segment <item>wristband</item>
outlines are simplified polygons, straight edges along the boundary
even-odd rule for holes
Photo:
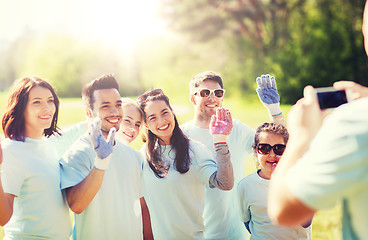
[[[272,117],[274,117],[278,116],[282,114],[282,112],[278,113],[280,114],[272,115]]]
[[[269,112],[269,115],[273,117],[278,116],[282,114],[282,111],[280,107],[280,103],[276,103],[274,104],[267,104],[266,106]]]
[[[109,163],[111,155],[110,153],[110,155],[103,159],[102,159],[98,157],[95,158],[94,167],[98,169],[103,171],[107,170]]]
[[[227,141],[227,135],[219,134],[213,134],[212,137],[213,135],[213,140],[214,144],[222,143],[226,143]]]

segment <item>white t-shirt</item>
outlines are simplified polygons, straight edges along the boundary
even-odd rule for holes
[[[260,177],[257,171],[244,178],[238,185],[238,196],[243,223],[249,222],[249,228],[251,232],[250,240],[264,240],[262,239],[273,240],[287,239],[290,240],[308,240],[312,239],[311,230],[311,225],[307,228],[300,226],[292,228],[280,226],[273,223],[269,217],[267,212],[269,181]]]
[[[286,175],[286,179],[288,187],[293,194],[306,205],[317,210],[331,208],[338,201],[343,201],[343,239],[368,239],[368,210],[367,206],[368,200],[368,99],[367,97],[339,107],[326,118],[321,128],[311,143],[310,148],[298,162],[290,169]]]
[[[170,164],[170,168],[165,178],[157,178],[146,160],[144,165],[143,176],[143,180],[145,187],[145,199],[150,212],[153,235],[156,240],[183,239],[204,239],[203,236],[204,227],[202,215],[204,207],[204,198],[205,186],[209,184],[209,178],[217,169],[216,164],[211,158],[211,154],[207,148],[200,143],[190,141],[190,156],[192,163],[189,171],[183,174],[180,173],[174,169],[173,163],[175,156],[175,151],[169,146],[161,146],[163,151],[162,158],[165,162]],[[145,153],[146,145],[143,145],[141,151]]]
[[[38,139],[26,138],[24,142],[7,139],[2,141],[3,155],[3,162],[1,172],[1,176],[4,192],[15,195],[13,209],[13,214],[10,220],[4,227],[5,239],[31,239],[40,238],[57,239],[64,240],[69,238],[71,231],[71,225],[69,215],[68,207],[63,198],[60,188],[60,171],[58,158],[55,150],[51,142],[47,139]]]
[[[142,219],[140,201],[140,197],[142,197],[142,183],[141,179],[143,158],[141,154],[128,146],[116,141],[110,161],[109,166],[105,173],[101,187],[94,198],[85,210],[80,214],[74,214],[75,220],[72,239],[98,240],[105,239],[142,239]],[[61,160],[62,172],[62,189],[74,186],[82,181],[90,172],[93,168],[96,154],[90,141],[87,134],[78,139]]]
[[[67,151],[74,142],[84,134],[85,134],[87,130],[86,127],[86,121],[84,121],[76,124],[66,129],[61,131],[61,136],[57,135],[53,136],[50,137],[51,141],[53,142],[57,152],[60,157]]]
[[[205,199],[205,207],[203,216],[206,229],[204,235],[206,239],[228,239],[248,239],[249,235],[240,219],[240,213],[237,202],[237,195],[236,188],[237,184],[245,175],[245,158],[252,154],[252,147],[255,131],[238,120],[233,120],[233,128],[231,133],[228,138],[228,144],[234,172],[234,186],[232,190],[228,191],[222,191],[216,188],[206,188]],[[208,129],[196,127],[192,119],[180,127],[189,138],[205,144],[212,152],[214,157],[215,150],[212,137]]]

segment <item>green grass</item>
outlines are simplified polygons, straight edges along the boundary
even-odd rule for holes
[[[225,103],[224,106],[231,109],[233,118],[238,119],[250,126],[250,127],[255,128],[262,123],[266,121],[270,121],[267,111],[255,96],[247,96],[241,99],[225,99]],[[320,239],[327,240],[341,239],[341,228],[340,224],[341,218],[341,207],[338,205],[332,209],[318,212],[313,221],[313,239],[318,240]],[[61,104],[59,116],[59,125],[62,128],[81,121],[85,119],[83,104],[81,99],[61,99]],[[184,98],[172,98],[171,102],[180,124],[181,124],[193,118],[193,109],[189,100]],[[245,160],[245,166],[248,175],[256,170],[256,160],[254,157],[250,157]],[[0,92],[0,104],[1,114],[4,111],[6,94]],[[135,149],[139,149],[142,143],[139,136],[136,141],[131,144]],[[286,116],[291,106],[287,105],[280,106]],[[3,231],[0,226],[0,239],[3,239]],[[242,99],[248,99],[246,101]]]

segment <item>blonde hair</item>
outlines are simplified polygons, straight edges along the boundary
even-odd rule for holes
[[[121,97],[122,103],[122,108],[127,107],[134,107],[138,110],[141,115],[142,119],[143,117],[143,113],[142,109],[138,106],[137,102],[130,98],[126,97],[122,98]]]

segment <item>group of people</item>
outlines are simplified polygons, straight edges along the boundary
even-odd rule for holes
[[[77,124],[65,131],[60,131],[57,124],[59,108],[59,100],[52,86],[45,80],[35,77],[21,78],[14,83],[2,122],[5,139],[2,144],[0,199],[0,225],[4,225],[5,239],[36,238],[68,239],[71,233],[72,239],[161,239],[199,239],[210,238],[227,239],[247,237],[246,231],[239,220],[235,186],[244,174],[244,157],[250,153],[254,131],[244,124],[231,118],[230,110],[221,107],[224,94],[222,79],[217,73],[209,71],[196,75],[191,82],[191,100],[195,108],[195,120],[180,126],[167,97],[160,88],[146,92],[135,101],[120,96],[118,83],[112,75],[104,75],[92,81],[83,88],[82,94],[88,120]],[[274,78],[266,75],[258,80],[260,98],[266,102],[273,98],[266,106],[276,105],[271,111],[277,111],[274,118],[283,120]],[[146,130],[145,143],[139,152],[127,145],[136,138],[143,124]],[[74,227],[70,226],[69,209],[74,213]]]
[[[328,116],[319,107],[315,91],[310,85],[305,88],[304,97],[296,103],[290,111],[286,128],[274,77],[265,74],[257,79],[257,92],[260,100],[269,112],[272,121],[264,123],[254,130],[240,121],[232,119],[230,111],[222,106],[225,90],[220,75],[210,70],[194,76],[190,82],[190,99],[194,107],[194,119],[180,126],[167,96],[160,88],[145,92],[135,101],[120,96],[118,83],[112,75],[104,75],[92,81],[84,87],[82,93],[87,120],[65,131],[58,129],[59,99],[53,87],[45,80],[35,77],[21,78],[14,83],[2,121],[5,138],[0,144],[0,225],[4,227],[5,239],[131,239],[248,239],[250,233],[251,239],[311,239],[311,223],[316,210],[329,207],[337,200],[343,200],[343,239],[367,239],[367,209],[365,205],[368,199],[368,88],[349,81],[335,82],[334,88],[352,90],[356,100],[335,110]],[[244,159],[253,153],[257,159],[260,169],[245,177]],[[144,144],[139,152],[128,146],[138,135],[144,124]],[[363,22],[363,34],[368,34],[368,15]],[[74,222],[72,227],[69,210],[74,213]]]

